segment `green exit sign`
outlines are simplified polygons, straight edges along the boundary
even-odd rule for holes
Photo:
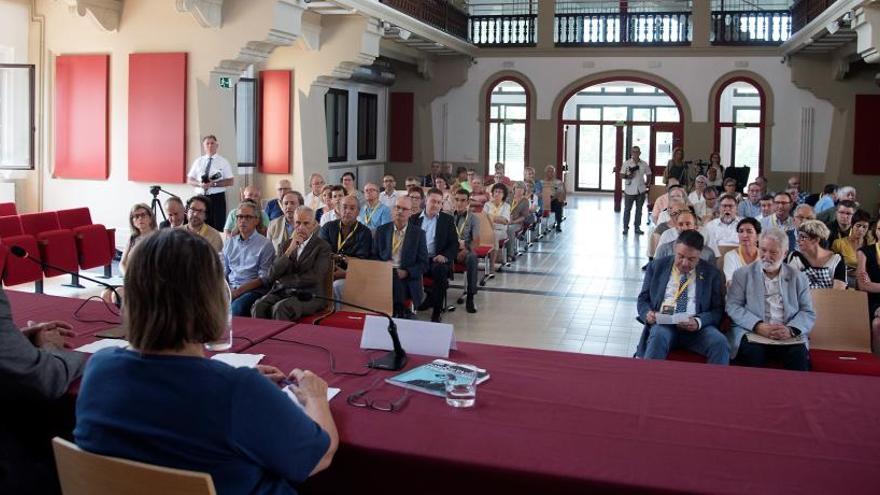
[[[223,89],[231,89],[232,87],[232,82],[230,77],[220,77],[218,83],[219,87]]]

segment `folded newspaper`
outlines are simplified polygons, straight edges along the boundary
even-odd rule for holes
[[[771,339],[750,331],[747,335],[747,340],[752,343],[771,345],[794,345],[803,344],[807,342],[806,336],[802,334],[788,339],[778,340]]]
[[[386,379],[387,383],[421,392],[439,396],[446,396],[445,383],[448,375],[453,375],[463,383],[467,374],[477,372],[476,384],[480,384],[489,379],[490,375],[486,370],[469,364],[461,364],[441,359],[437,359],[431,362]]]

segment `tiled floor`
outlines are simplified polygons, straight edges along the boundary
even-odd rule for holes
[[[444,314],[444,321],[454,324],[458,340],[585,353],[624,356],[632,356],[642,327],[635,321],[637,296],[641,285],[642,273],[640,268],[646,261],[647,236],[621,236],[621,214],[614,212],[612,197],[604,195],[570,196],[562,233],[549,236],[535,244],[509,268],[490,279],[475,298],[479,312],[474,315],[468,314],[462,304],[455,312]],[[100,293],[100,289],[88,282],[81,281],[88,289],[71,289],[60,285],[68,281],[65,276],[46,280],[45,293],[83,298]],[[464,282],[462,275],[457,275],[449,294],[449,302],[454,304]],[[20,285],[15,290],[32,290],[30,285]],[[85,274],[97,277],[101,270],[93,270]],[[117,277],[109,283],[122,283]]]

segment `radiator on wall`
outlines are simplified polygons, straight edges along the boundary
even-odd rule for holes
[[[799,168],[802,178],[802,190],[808,191],[813,190],[811,182],[812,178],[811,174],[816,171],[813,166],[813,146],[814,142],[815,110],[813,107],[802,107],[801,112],[800,140],[799,141]]]

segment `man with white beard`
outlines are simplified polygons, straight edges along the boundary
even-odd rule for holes
[[[808,337],[816,318],[806,275],[782,262],[788,250],[788,235],[780,229],[774,227],[762,232],[759,239],[759,251],[760,261],[740,268],[734,274],[727,296],[726,311],[733,323],[729,336],[732,358],[737,363],[744,366],[763,367],[771,360],[780,361],[787,370],[809,370]],[[761,343],[769,341],[787,341],[787,344]]]

